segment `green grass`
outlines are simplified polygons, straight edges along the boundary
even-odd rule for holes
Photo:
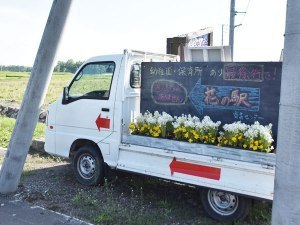
[[[20,104],[22,100],[25,90],[30,74],[26,72],[12,72],[0,71],[0,100],[14,100]],[[57,99],[62,92],[63,87],[67,85],[73,75],[70,73],[53,73],[44,104],[45,107]]]
[[[12,134],[15,122],[15,119],[11,118],[3,117],[5,116],[0,116],[0,146],[5,148],[8,147],[9,142],[11,135]],[[33,138],[42,137],[44,136],[45,126],[44,124],[40,123],[38,123],[35,130]]]

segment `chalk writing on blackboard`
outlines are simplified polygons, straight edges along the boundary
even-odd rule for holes
[[[203,68],[201,67],[195,67],[189,66],[191,67],[179,67],[177,71],[178,76],[202,76],[203,70]],[[176,73],[176,70],[175,71]]]
[[[258,88],[247,87],[227,86],[205,85],[201,85],[201,80],[200,78],[190,93],[189,97],[192,103],[199,113],[202,114],[204,108],[209,109],[235,110],[254,111],[259,111],[260,101],[260,89]]]
[[[212,77],[222,77],[223,73],[223,70],[222,69],[212,68],[210,71],[209,76]]]
[[[151,76],[174,76],[172,75],[179,76],[191,76],[189,77],[197,76],[201,77],[203,73],[203,69],[202,67],[192,66],[184,66],[174,69],[171,67],[150,67],[149,69],[149,73],[147,73]],[[222,70],[221,71],[222,73]]]
[[[224,80],[241,81],[261,82],[263,82],[264,72],[264,67],[263,65],[241,64],[225,64],[224,67],[224,72],[225,70],[224,76]]]
[[[259,120],[261,121],[265,120],[265,118],[261,116],[256,113],[253,114],[239,111],[240,112],[236,111],[235,112],[234,110],[233,115],[234,120],[238,120],[244,122],[252,122],[252,123]]]
[[[151,67],[149,73],[150,71],[150,75],[159,76],[170,76],[174,73],[172,73],[172,68],[170,67],[162,68],[164,67]]]
[[[180,105],[185,104],[188,98],[186,88],[181,84],[177,82],[172,80],[167,80],[161,79],[153,82],[151,88],[151,95],[152,99],[156,104],[171,105]]]
[[[273,123],[272,131],[275,136],[277,135],[281,77],[282,63],[278,62],[184,62],[180,63],[168,62],[146,62],[142,64],[141,80],[142,84],[141,97],[141,112],[145,112],[164,111],[172,115],[190,114],[200,117],[206,115],[210,116],[215,121],[221,120],[224,124],[240,120],[247,124],[252,124],[255,120],[263,124]]]
[[[273,70],[274,71],[268,72],[265,71],[264,74],[264,79],[267,81],[274,80],[272,81],[276,80],[277,74],[277,70],[275,66]]]

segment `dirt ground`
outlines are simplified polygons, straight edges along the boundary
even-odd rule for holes
[[[17,192],[13,195],[17,198],[45,208],[79,218],[94,224],[189,224],[212,225],[219,225],[223,224],[210,219],[204,212],[200,201],[199,188],[182,185],[150,177],[111,170],[103,186],[87,187],[80,184],[76,181],[72,168],[72,164],[59,158],[50,156],[45,153],[33,152],[29,152]],[[226,224],[245,225],[270,225],[271,204],[259,202],[255,204],[249,216],[243,221]],[[0,152],[0,164],[3,160],[5,151]]]

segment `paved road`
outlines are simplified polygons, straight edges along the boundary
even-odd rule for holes
[[[62,214],[47,210],[41,207],[31,206],[25,202],[20,201],[16,200],[12,197],[5,196],[0,194],[0,225],[90,225],[92,224]]]

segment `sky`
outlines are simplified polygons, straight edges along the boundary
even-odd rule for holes
[[[228,30],[230,7],[230,0],[118,0],[74,0],[69,15],[56,59],[64,61],[71,59],[83,61],[93,56],[116,53],[122,53],[124,48],[162,53],[166,53],[166,38],[173,37],[208,27],[213,27],[220,30],[224,23],[224,45],[228,45]],[[236,11],[248,13],[238,13],[235,19],[235,25],[243,24],[235,28],[234,61],[278,61],[284,44],[284,39],[286,8],[286,0],[235,0]],[[32,66],[35,58],[53,0],[0,0],[0,65],[19,65]],[[221,33],[216,32],[214,37],[216,46],[221,44]]]

